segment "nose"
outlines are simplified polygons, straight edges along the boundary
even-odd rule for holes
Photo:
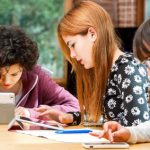
[[[2,79],[5,85],[6,84],[10,84],[11,80],[10,77],[8,77],[7,75],[3,78]]]
[[[71,50],[70,53],[71,58],[75,58],[76,56],[76,54],[74,50]]]

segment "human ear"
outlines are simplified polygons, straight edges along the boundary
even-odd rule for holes
[[[88,30],[88,34],[90,38],[94,43],[97,38],[97,34],[96,30],[92,27],[91,26]]]

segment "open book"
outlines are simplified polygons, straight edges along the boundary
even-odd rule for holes
[[[41,120],[33,118],[30,118],[18,116],[14,118],[13,118],[11,122],[8,125],[8,130],[41,130],[45,129],[46,130],[50,129],[55,130],[63,130],[63,127],[64,125],[55,121],[49,121]]]

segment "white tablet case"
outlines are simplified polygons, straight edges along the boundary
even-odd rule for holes
[[[15,105],[15,94],[13,93],[0,93],[0,124],[6,124],[10,122],[14,117]]]

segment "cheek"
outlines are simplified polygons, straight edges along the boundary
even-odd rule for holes
[[[17,82],[20,80],[22,74],[19,75],[11,80],[14,80],[12,81],[16,83]]]
[[[93,50],[91,45],[90,45],[87,50],[88,55],[90,60],[94,59],[93,58]]]

